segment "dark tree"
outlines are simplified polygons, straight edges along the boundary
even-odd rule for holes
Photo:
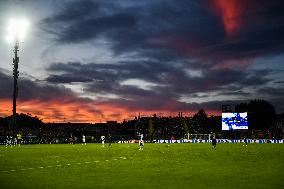
[[[208,125],[211,133],[212,132],[217,132],[221,130],[222,130],[222,123],[221,121],[222,117],[220,116],[210,116],[208,119]]]
[[[0,122],[0,127],[3,127],[5,131],[5,133],[13,132],[17,132],[23,128],[28,129],[37,129],[40,127],[44,126],[44,123],[37,117],[36,116],[34,117],[29,114],[24,114],[20,113],[22,114],[17,114],[17,126],[16,128],[12,128],[11,122],[12,120],[12,116],[9,116],[1,119]]]
[[[269,129],[272,135],[271,137],[277,139],[281,139],[283,138],[284,128],[284,113],[277,115],[276,116],[275,120],[274,122],[270,128],[271,129]]]
[[[235,106],[235,112],[239,113],[244,112],[248,112],[248,103],[241,103]]]
[[[248,112],[248,119],[249,129],[266,130],[270,129],[269,128],[272,124],[275,118],[275,110],[273,105],[272,105],[268,102],[264,100],[253,100],[248,103],[242,103],[238,105],[236,105],[235,110],[236,108],[236,112]]]
[[[195,124],[196,129],[198,133],[200,133],[207,134],[205,133],[209,132],[208,122],[208,118],[207,115],[203,109],[199,110],[196,114],[195,113],[192,119],[193,123],[194,124]]]

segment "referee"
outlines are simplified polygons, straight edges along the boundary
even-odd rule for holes
[[[20,146],[22,141],[22,136],[19,132],[17,135],[17,142],[18,146]]]

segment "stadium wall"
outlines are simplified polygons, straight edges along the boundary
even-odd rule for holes
[[[211,143],[211,140],[191,140],[183,139],[181,140],[157,140],[154,142],[159,143]],[[282,139],[283,140],[260,139],[256,140],[252,139],[247,139],[247,142],[250,143],[283,143],[284,140]],[[225,139],[217,139],[217,142],[220,143],[239,143],[243,142],[243,140],[239,140]]]

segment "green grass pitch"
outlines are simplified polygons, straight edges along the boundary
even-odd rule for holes
[[[250,144],[246,147],[241,144],[218,144],[215,151],[212,149],[210,144],[146,144],[143,151],[138,151],[138,144],[115,144],[109,149],[108,144],[103,148],[101,144],[73,145],[23,145],[19,147],[11,147],[0,146],[0,189],[13,188],[95,188],[95,189],[102,188],[158,188],[162,189],[169,188],[193,188],[200,189],[204,188],[229,189],[252,188],[263,189],[284,188],[284,144]]]

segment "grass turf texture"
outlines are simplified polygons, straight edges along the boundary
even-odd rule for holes
[[[256,188],[260,189],[265,188],[284,188],[283,180],[284,176],[283,170],[284,166],[284,144],[250,144],[246,147],[241,144],[218,144],[215,151],[212,149],[210,144],[146,144],[144,151],[138,151],[138,144],[115,144],[109,149],[108,144],[103,149],[100,144],[74,145],[23,145],[20,147],[0,147],[0,189],[13,188],[115,188],[207,188],[225,189],[236,188]]]

